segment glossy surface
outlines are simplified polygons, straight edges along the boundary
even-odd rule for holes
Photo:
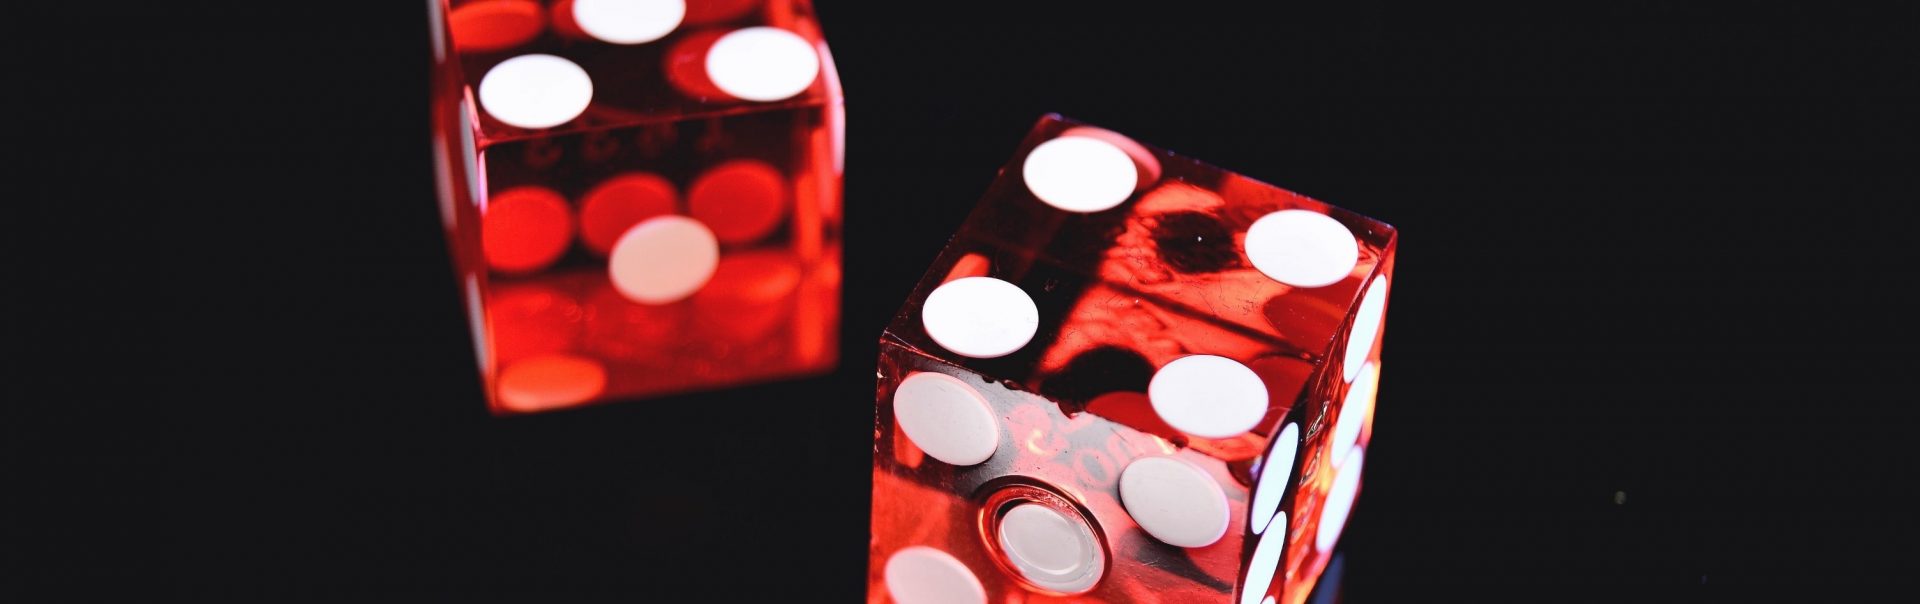
[[[456,268],[467,290],[480,366],[494,412],[518,413],[817,373],[834,366],[838,317],[842,116],[840,89],[819,28],[806,1],[682,2],[675,0],[566,0],[544,4],[527,0],[430,0],[434,16],[433,118],[441,208]],[[732,95],[714,84],[715,76],[725,85],[756,92]],[[714,44],[742,31],[744,43]],[[738,67],[743,64],[778,67],[772,72]]]
[[[1350,464],[1331,505],[1326,504],[1337,477],[1328,448],[1337,423],[1340,441],[1358,450],[1370,438],[1374,369],[1351,398],[1348,362],[1378,362],[1380,330],[1366,315],[1383,313],[1396,233],[1385,224],[1098,129],[1049,115],[1022,143],[982,201],[924,277],[883,336],[877,401],[870,600],[885,601],[884,562],[897,551],[927,547],[949,554],[982,583],[990,601],[1044,601],[1069,594],[1027,575],[1031,560],[1011,560],[992,535],[1009,498],[1050,501],[1085,518],[1096,534],[1107,568],[1075,601],[1301,601],[1310,593],[1345,519],[1345,495],[1357,491],[1359,464]],[[981,395],[999,426],[999,442],[983,462],[955,466],[925,453],[901,426],[892,402],[904,379],[937,372]],[[945,287],[972,281],[1003,283],[1023,294],[1039,317],[1032,333],[989,348],[941,332],[1028,320],[980,303],[955,314],[940,298]],[[1361,295],[1377,279],[1376,300],[1362,306]],[[1250,247],[1253,225],[1275,215]],[[1224,531],[1215,523],[1215,501],[1225,508]],[[1289,424],[1284,440],[1269,438]]]

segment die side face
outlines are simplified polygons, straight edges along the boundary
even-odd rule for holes
[[[594,0],[541,3],[524,0],[435,1],[434,137],[442,211],[455,263],[462,276],[490,404],[497,414],[519,413],[818,373],[835,365],[839,283],[843,117],[838,82],[807,2]]]
[[[1390,245],[1378,276],[1370,285],[1366,295],[1376,295],[1371,305],[1363,298],[1349,318],[1344,337],[1338,340],[1334,352],[1343,368],[1325,370],[1319,378],[1323,411],[1310,445],[1302,449],[1313,454],[1302,462],[1295,499],[1284,506],[1295,521],[1289,529],[1287,553],[1282,572],[1289,587],[1278,602],[1296,604],[1306,602],[1316,582],[1327,569],[1359,491],[1367,446],[1371,439],[1381,368],[1381,345],[1385,334],[1378,323],[1384,318],[1386,293],[1393,267],[1393,249]]]
[[[1085,125],[1049,116],[1034,129],[883,335],[876,430],[872,594],[911,602],[913,586],[890,584],[886,565],[902,548],[929,547],[949,554],[990,599],[1045,594],[1109,601],[1303,600],[1337,540],[1337,528],[1357,488],[1358,451],[1370,437],[1371,385],[1377,378],[1379,332],[1396,233],[1382,223]],[[1099,534],[1101,575],[1089,585],[1034,576],[1005,546],[998,518],[1049,492],[1058,496],[1053,509]],[[926,408],[978,408],[975,420],[941,425],[993,425],[991,454],[954,455],[952,435],[925,427]],[[951,378],[983,403],[925,395],[929,374]],[[1219,494],[1197,499],[1151,494],[1156,483]],[[1362,298],[1376,285],[1379,299],[1364,305]],[[1349,378],[1349,365],[1369,369]]]
[[[871,555],[874,565],[872,595],[910,603],[912,586],[886,584],[884,566],[893,553],[915,546],[932,547],[960,559],[989,594],[1021,594],[1026,597],[1073,596],[1083,601],[1135,602],[1148,593],[1167,601],[1217,601],[1232,593],[1239,568],[1249,495],[1244,468],[1174,445],[1167,440],[1088,412],[1068,416],[1044,397],[1005,387],[930,356],[895,346],[882,351],[880,400],[893,401],[907,377],[934,374],[954,377],[983,397],[999,429],[991,455],[981,463],[962,466],[940,460],[898,428],[894,405],[880,404],[875,459]],[[1174,457],[1221,487],[1225,525],[1217,542],[1205,548],[1181,548],[1155,539],[1136,523],[1123,504],[1119,487],[1124,470],[1140,459]],[[1049,494],[1066,503],[1063,515],[1086,524],[1096,536],[1103,560],[1068,556],[1054,567],[1087,566],[1099,579],[1085,591],[1071,592],[1037,585],[1012,564],[989,519],[1032,500],[1046,504]]]

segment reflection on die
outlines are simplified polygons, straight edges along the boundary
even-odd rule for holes
[[[1048,115],[1035,127],[885,331],[879,360],[869,601],[879,602],[1303,602],[1328,562],[1357,497],[1379,375],[1380,333],[1397,234],[1386,224],[1086,125]]]
[[[442,213],[456,268],[467,286],[481,368],[494,412],[517,413],[817,373],[833,366],[837,322],[844,111],[839,83],[810,4],[802,0],[428,0],[434,44],[433,97],[434,150]]]

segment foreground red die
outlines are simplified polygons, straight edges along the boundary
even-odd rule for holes
[[[1091,127],[1050,115],[1039,122],[884,333],[879,363],[869,600],[912,602],[1302,602],[1326,566],[1358,491],[1379,369],[1380,333],[1396,236],[1386,224]]]
[[[842,97],[832,63],[808,2],[798,0],[430,0],[434,45],[433,113],[442,211],[457,269],[463,278],[489,401],[496,414],[537,411],[606,400],[713,387],[820,372],[835,364],[841,215]]]

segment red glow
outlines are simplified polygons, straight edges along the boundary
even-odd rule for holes
[[[791,309],[782,302],[791,300],[802,279],[801,264],[789,253],[782,250],[754,250],[723,255],[710,282],[694,295],[695,320],[700,330],[712,332],[729,341],[752,342],[762,338],[789,320]]]
[[[829,361],[835,355],[833,334],[839,318],[839,294],[841,282],[841,255],[837,245],[827,250],[823,257],[815,259],[810,272],[802,283],[795,309],[795,316],[789,328],[794,340],[792,362],[805,366],[812,366]]]
[[[535,186],[524,186],[493,194],[482,216],[481,234],[483,253],[490,267],[505,272],[525,272],[543,268],[557,260],[565,251],[571,238],[573,227],[571,212],[564,198],[552,190]]]
[[[574,0],[559,0],[552,4],[549,10],[549,17],[555,31],[563,36],[578,39],[583,39],[589,37],[573,18],[573,10]]]
[[[608,179],[584,195],[579,214],[581,239],[587,248],[602,256],[607,255],[618,239],[627,229],[643,220],[656,216],[674,213],[677,205],[678,193],[672,183],[657,175],[643,172],[631,172]]]
[[[825,244],[823,224],[840,224],[840,199],[841,179],[833,167],[837,152],[837,141],[832,135],[829,127],[823,125],[812,129],[808,136],[808,163],[798,167],[794,182],[794,248],[803,259],[815,259],[824,253]]]
[[[498,362],[507,364],[526,357],[564,352],[577,345],[582,324],[582,310],[578,301],[555,288],[534,284],[515,284],[498,287],[486,305],[488,329]]]
[[[448,24],[456,50],[475,52],[487,52],[507,49],[526,43],[539,35],[543,26],[540,3],[529,0],[479,0],[453,8],[447,16]]]
[[[529,358],[507,366],[501,372],[498,381],[500,403],[509,410],[525,412],[546,410],[580,403],[599,395],[606,386],[607,372],[600,363],[588,358],[562,354],[552,354]]]
[[[780,250],[755,250],[733,253],[722,257],[713,278],[695,297],[698,303],[762,305],[775,302],[791,295],[800,282],[801,272],[798,262],[790,253]]]
[[[633,303],[615,290],[601,270],[557,269],[507,282],[495,281],[485,291],[490,348],[503,369],[491,376],[496,411],[506,413],[541,411],[607,400],[731,385],[818,372],[834,364],[838,283],[820,279],[833,271],[809,270],[788,251],[777,249],[726,252],[708,285],[684,301],[659,305]],[[560,389],[552,380],[508,383],[529,377],[510,378],[507,373],[522,362],[557,356],[590,361],[605,371],[604,385],[592,396],[566,403],[572,396],[530,396],[544,386],[561,393],[585,391]],[[502,399],[515,391],[520,398],[510,402]]]
[[[989,275],[992,263],[983,255],[975,253],[970,253],[957,260],[944,278],[942,283],[964,278],[985,276]]]
[[[691,310],[686,304],[652,305],[633,302],[617,291],[602,277],[595,275],[586,298],[586,344],[589,351],[611,362],[623,364],[643,364],[664,363],[666,352],[662,350],[663,344],[677,341],[684,337]]]
[[[914,444],[896,424],[893,429],[893,460],[903,466],[909,468],[918,468],[925,459],[925,453]]]
[[[763,162],[755,160],[734,160],[712,167],[691,185],[688,195],[689,214],[709,227],[720,242],[730,244],[748,243],[766,236],[779,226],[786,213],[787,183],[778,170]]]
[[[703,25],[738,19],[754,9],[759,4],[758,0],[695,0],[687,3],[683,24],[688,25]]]

